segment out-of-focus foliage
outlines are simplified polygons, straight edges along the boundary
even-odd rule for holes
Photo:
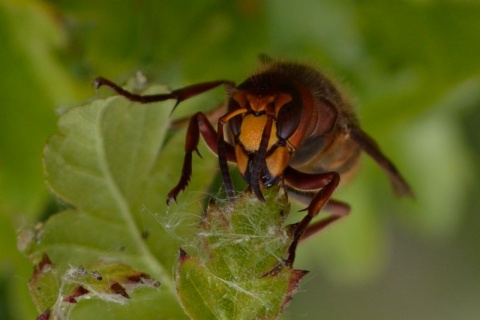
[[[179,87],[199,81],[226,78],[239,82],[255,68],[255,55],[262,53],[309,62],[321,67],[347,85],[365,130],[374,136],[411,183],[416,193],[416,201],[398,200],[393,195],[384,176],[371,160],[365,157],[362,168],[351,185],[337,193],[337,197],[352,204],[352,214],[300,248],[296,267],[314,271],[302,282],[305,293],[296,295],[285,318],[366,319],[472,319],[479,314],[480,282],[478,234],[480,227],[479,207],[480,113],[480,5],[476,1],[364,0],[291,1],[283,0],[198,1],[186,3],[179,1],[75,1],[5,0],[0,5],[0,166],[0,315],[2,319],[32,319],[37,314],[28,295],[28,282],[33,266],[16,250],[16,233],[62,208],[62,204],[51,198],[43,182],[42,149],[48,136],[57,131],[55,124],[57,111],[77,104],[95,94],[89,84],[97,74],[123,81],[140,68],[152,81]],[[222,92],[218,92],[178,108],[178,115],[187,115],[202,104],[206,110],[221,102]]]

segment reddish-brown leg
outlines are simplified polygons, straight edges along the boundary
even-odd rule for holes
[[[333,199],[330,199],[321,210],[330,212],[331,216],[338,217],[329,223],[329,217],[309,225],[303,234],[300,240],[301,241],[305,240],[316,233],[322,230],[332,222],[337,220],[339,218],[348,215],[350,211],[350,207],[347,203]],[[292,188],[288,186],[285,186],[286,192],[287,190],[288,197],[305,204],[310,204],[317,191],[303,191]]]
[[[93,83],[96,88],[103,86],[109,87],[119,94],[131,101],[142,103],[147,103],[158,102],[172,99],[176,100],[176,105],[189,98],[213,89],[223,84],[229,86],[233,86],[232,82],[224,80],[220,80],[195,84],[182,88],[174,90],[169,93],[162,94],[144,95],[135,94],[128,91],[111,81],[102,77],[97,77]]]
[[[330,199],[324,207],[323,210],[330,211],[330,216],[329,216],[314,223],[310,224],[304,232],[299,242],[301,242],[316,234],[324,229],[332,223],[345,216],[349,214],[350,210],[350,206],[343,202],[332,199]]]
[[[287,256],[285,260],[285,265],[292,266],[295,258],[296,249],[300,240],[302,240],[312,220],[329,201],[340,180],[339,174],[335,172],[329,172],[318,174],[309,174],[300,172],[288,167],[284,173],[284,182],[293,188],[302,190],[319,190],[313,197],[307,209],[307,215],[300,221],[292,226],[293,230],[293,240],[288,250]],[[330,216],[314,224],[314,228],[309,231],[309,235],[324,228],[341,217],[337,215],[334,211]],[[333,202],[334,204],[340,202]]]
[[[301,237],[300,242],[301,242],[312,236],[318,232],[322,230],[333,222],[344,216],[348,215],[350,211],[350,207],[347,203],[333,199],[330,199],[325,205],[322,209],[322,213],[324,211],[330,212],[330,216],[326,218],[309,225]],[[310,204],[317,191],[304,191],[293,189],[286,185],[286,190],[288,194],[288,197],[305,204]]]
[[[228,151],[226,149],[228,144],[226,142],[224,136],[224,125],[234,117],[247,111],[247,108],[239,108],[234,110],[230,111],[219,118],[217,124],[217,140],[219,165],[224,183],[228,199],[230,200],[234,197],[232,183],[227,164],[228,157],[227,155]]]
[[[198,151],[199,136],[201,135],[208,146],[214,153],[219,154],[217,139],[217,133],[204,113],[199,112],[191,117],[187,130],[185,146],[185,155],[182,170],[181,178],[175,187],[168,193],[167,204],[172,200],[176,201],[176,196],[187,187],[191,177],[192,171],[192,154],[195,150],[200,155]],[[235,155],[233,146],[225,142],[225,151],[225,156],[228,161],[235,161]]]

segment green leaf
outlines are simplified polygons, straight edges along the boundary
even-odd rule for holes
[[[283,225],[289,211],[289,205],[285,196],[278,196],[278,188],[265,190],[266,202],[262,203],[252,194],[242,194],[233,202],[217,206],[211,204],[203,220],[198,234],[199,240],[192,249],[197,256],[190,256],[182,249],[180,253],[176,277],[178,295],[185,310],[191,319],[276,319],[286,306],[297,288],[298,283],[307,272],[286,267],[282,261],[293,238]]]
[[[51,137],[45,149],[45,171],[47,181],[53,193],[70,207],[50,217],[44,225],[23,234],[20,246],[35,264],[46,252],[55,264],[60,278],[65,279],[72,267],[91,266],[102,261],[130,266],[150,276],[161,283],[161,287],[142,295],[141,300],[133,301],[128,313],[119,308],[107,316],[113,319],[130,319],[136,310],[135,304],[148,305],[148,309],[142,308],[146,318],[167,316],[179,319],[185,316],[178,303],[171,303],[175,295],[171,272],[181,238],[188,233],[189,219],[197,221],[197,215],[192,212],[202,194],[198,193],[183,198],[195,205],[179,207],[174,205],[167,211],[166,196],[180,175],[180,166],[183,156],[183,136],[168,138],[169,115],[174,102],[144,105],[134,104],[119,96],[115,96],[93,102],[66,112],[59,120],[60,134]],[[201,179],[193,179],[192,183],[194,190],[204,190],[212,180],[200,174]],[[201,161],[193,167],[196,171],[201,164],[204,171],[209,171],[208,160]],[[97,312],[99,305],[91,301],[82,302],[82,307],[87,304],[93,308],[90,312]],[[176,229],[172,229],[171,222],[172,217],[184,223]],[[155,87],[145,93],[161,92],[163,88]],[[40,312],[44,312],[44,304],[37,304]],[[171,236],[171,232],[177,234],[177,239]],[[97,296],[107,302],[111,300]]]

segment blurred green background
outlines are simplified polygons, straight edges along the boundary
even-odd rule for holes
[[[40,221],[53,202],[43,181],[42,166],[42,148],[48,136],[56,131],[56,120],[58,111],[78,104],[95,95],[90,83],[96,75],[103,75],[120,82],[140,70],[152,81],[167,84],[174,88],[205,80],[226,79],[240,82],[254,71],[259,53],[306,62],[320,67],[344,84],[351,95],[365,130],[375,137],[411,183],[417,200],[397,199],[393,194],[386,178],[370,159],[364,157],[362,169],[352,183],[338,192],[337,198],[350,202],[353,209],[350,217],[301,246],[295,267],[311,270],[284,315],[284,319],[480,319],[480,103],[480,3],[474,0],[340,1],[237,0],[175,1],[132,0],[128,1],[3,0],[0,8],[0,319],[33,319],[37,314],[29,298],[27,284],[33,266],[16,250],[17,232]],[[221,96],[212,100],[205,99],[205,110],[217,106]]]

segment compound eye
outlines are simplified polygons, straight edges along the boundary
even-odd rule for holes
[[[298,127],[300,122],[303,109],[302,106],[294,104],[292,100],[291,102],[287,103],[281,107],[278,113],[277,118],[277,134],[280,139],[286,140],[295,132]]]

